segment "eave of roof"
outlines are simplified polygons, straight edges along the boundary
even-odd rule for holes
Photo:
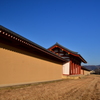
[[[87,61],[79,54],[77,53],[79,52],[75,52],[71,50],[69,50],[69,49],[64,47],[61,45],[57,43],[55,44],[49,48],[47,49],[49,50],[56,46],[60,47],[65,50],[69,52],[71,55],[76,56],[80,58],[82,62],[87,63]]]
[[[58,43],[55,44],[49,48],[47,49],[49,49],[55,46],[59,46],[68,51],[71,53],[76,54],[78,54],[78,52],[75,52],[63,46]]]
[[[39,45],[29,40],[14,32],[6,28],[1,25],[0,26],[0,33],[4,34],[4,35],[9,37],[10,38],[15,39],[15,40],[23,43],[27,45],[37,49],[45,53],[47,53],[47,54],[52,56],[64,62],[68,61],[64,59],[53,53]],[[3,32],[2,33],[2,31],[3,31]],[[11,38],[11,36],[12,36],[12,37]]]

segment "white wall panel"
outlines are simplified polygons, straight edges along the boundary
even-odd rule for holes
[[[70,62],[66,62],[68,63],[63,64],[63,74],[68,74],[69,76],[70,72]]]

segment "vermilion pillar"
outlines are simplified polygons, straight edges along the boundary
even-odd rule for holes
[[[79,64],[79,74],[81,74],[81,66]]]
[[[78,65],[78,74],[80,74],[80,65]]]
[[[78,66],[78,75],[79,73],[79,64]]]
[[[77,62],[77,74],[79,74],[79,66]]]
[[[74,73],[73,73],[75,76],[75,62],[74,65],[73,69]]]
[[[74,75],[76,75],[76,64],[75,62],[74,71]]]
[[[77,66],[77,75],[78,73],[78,64]]]
[[[72,61],[72,74],[74,74],[74,63]]]
[[[73,76],[75,73],[75,63],[73,61]]]
[[[71,65],[72,69],[71,76],[73,73],[73,62],[71,61],[72,62]]]
[[[81,66],[79,66],[79,74],[81,74]]]
[[[77,74],[79,74],[79,65],[77,65]]]
[[[77,71],[77,75],[78,73],[78,64],[76,69]]]
[[[72,75],[72,61],[70,61],[70,75]]]
[[[79,66],[79,75],[81,72],[81,66]]]

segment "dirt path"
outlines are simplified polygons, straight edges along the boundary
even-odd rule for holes
[[[92,75],[88,76],[82,79],[74,80],[65,80],[56,82],[44,83],[39,84],[35,85],[26,86],[26,87],[15,88],[11,89],[11,88],[4,89],[0,89],[0,100],[100,100],[100,76],[98,75]]]

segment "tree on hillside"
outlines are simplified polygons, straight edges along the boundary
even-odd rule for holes
[[[96,74],[100,74],[100,68],[98,67],[94,70]]]

